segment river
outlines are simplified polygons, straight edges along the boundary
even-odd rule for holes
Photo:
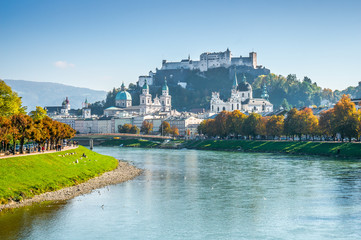
[[[335,159],[324,157],[312,157],[255,153],[242,153],[184,150],[143,149],[111,147],[95,147],[94,151],[128,161],[145,170],[144,174],[131,181],[103,188],[65,202],[45,204],[19,209],[0,215],[0,239],[173,239],[361,239],[361,161]]]

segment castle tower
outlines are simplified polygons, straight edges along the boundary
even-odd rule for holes
[[[151,109],[152,103],[152,97],[150,93],[149,95],[149,87],[146,80],[142,88],[142,94],[140,96],[140,113],[143,114],[149,113]]]
[[[160,101],[162,106],[162,110],[163,112],[167,112],[171,111],[171,96],[169,94],[169,87],[168,89],[166,78],[163,86],[162,89],[162,95],[160,97]]]

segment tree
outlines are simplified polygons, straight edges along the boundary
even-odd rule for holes
[[[243,133],[247,136],[253,136],[253,139],[255,139],[257,135],[263,135],[264,131],[265,132],[263,128],[263,120],[261,115],[256,113],[251,113],[245,120],[243,125],[242,128]]]
[[[133,125],[130,130],[130,133],[135,134],[139,134],[140,130],[139,129],[136,125]]]
[[[339,133],[341,135],[342,141],[347,136],[350,142],[353,137],[358,137],[359,131],[360,131],[360,127],[358,123],[359,114],[356,110],[355,105],[348,96],[344,95],[343,95],[341,99],[334,107],[334,123],[335,131]]]
[[[145,120],[146,121],[143,121],[140,131],[146,134],[148,134],[153,131],[153,124]]]
[[[16,114],[23,113],[26,111],[25,110],[22,106],[21,98],[17,95],[17,93],[12,91],[10,87],[2,80],[0,80],[0,116],[10,116]]]
[[[23,147],[25,140],[26,139],[30,139],[32,134],[33,128],[33,121],[31,117],[27,115],[23,114],[19,113],[21,114],[16,114],[12,115],[10,119],[11,123],[12,126],[18,130],[17,132],[13,132],[13,136],[14,142],[19,139],[20,143],[20,154],[24,153],[23,152]]]
[[[31,118],[35,121],[41,120],[42,119],[47,115],[47,111],[42,108],[43,107],[37,106],[36,105],[36,109],[35,111],[31,111],[30,114]]]
[[[221,137],[225,137],[229,135],[230,129],[229,125],[227,123],[228,119],[230,115],[230,112],[226,111],[223,111],[219,113],[215,118],[216,135],[220,136]]]
[[[304,108],[303,110],[299,111],[297,116],[298,126],[298,133],[299,135],[303,134],[307,136],[311,136],[314,137],[318,132],[319,134],[318,125],[318,120],[316,116],[314,116],[313,111],[309,108]]]
[[[10,120],[10,119],[4,116],[0,116],[0,140],[2,144],[2,150],[3,148],[6,152],[9,143],[12,139],[12,136],[14,131],[17,132],[17,129],[12,127]]]
[[[335,128],[335,124],[334,119],[335,121],[334,109],[330,109],[326,111],[321,113],[320,112],[319,125],[321,135],[330,136],[334,139],[337,133]]]
[[[179,131],[177,127],[176,126],[172,126],[171,131],[172,132],[170,132],[173,138],[179,135]]]
[[[238,136],[242,134],[242,126],[244,122],[247,117],[246,115],[242,113],[238,110],[235,110],[228,116],[227,121],[227,125],[229,129],[228,131],[230,135],[231,134],[232,134],[238,138]]]
[[[276,136],[280,137],[283,133],[284,127],[284,116],[282,115],[278,116],[276,115],[272,115],[268,120],[266,126],[266,131],[268,136],[272,136],[273,140]]]
[[[118,128],[118,132],[121,133],[130,133],[132,126],[131,124],[126,124],[122,125],[119,125]]]
[[[159,131],[163,137],[165,135],[171,134],[171,129],[170,125],[167,121],[163,121],[160,126],[159,129]]]
[[[298,134],[298,129],[299,129],[297,120],[298,111],[296,108],[292,108],[287,114],[287,116],[284,121],[284,133],[289,136],[293,136],[293,140],[294,139],[294,135]]]

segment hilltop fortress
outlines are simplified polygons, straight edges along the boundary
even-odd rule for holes
[[[232,57],[231,51],[227,48],[226,52],[205,52],[200,55],[200,61],[194,61],[190,59],[190,55],[187,59],[182,60],[179,62],[168,62],[165,60],[163,60],[161,70],[187,69],[192,70],[199,70],[202,72],[206,71],[209,69],[214,68],[223,67],[227,68],[235,66],[247,66],[251,67],[255,69],[257,68],[257,53],[253,52],[249,52],[249,57]]]
[[[187,85],[187,71],[199,72],[202,74],[212,69],[224,68],[229,70],[229,79],[231,80],[234,73],[245,73],[252,77],[256,77],[260,75],[266,75],[270,73],[270,70],[261,65],[257,65],[257,52],[250,52],[247,57],[234,57],[228,48],[223,52],[205,52],[200,55],[199,61],[192,60],[189,55],[187,59],[184,59],[179,62],[169,62],[166,60],[162,60],[162,65],[160,69],[157,68],[155,72],[151,71],[146,75],[139,76],[138,84],[141,88],[146,81],[148,85],[152,85],[161,86],[165,78],[165,76],[171,85],[177,84],[185,88]]]

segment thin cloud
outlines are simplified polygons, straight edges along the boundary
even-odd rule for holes
[[[71,68],[75,67],[75,65],[71,63],[69,63],[65,61],[58,61],[54,63],[54,66],[60,68],[64,69],[67,68]]]

